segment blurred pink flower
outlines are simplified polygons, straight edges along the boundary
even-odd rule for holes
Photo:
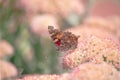
[[[84,22],[84,26],[91,28],[94,28],[102,30],[102,33],[104,30],[104,33],[107,32],[110,34],[111,34],[117,38],[119,41],[120,39],[120,25],[119,20],[120,22],[120,16],[112,16],[110,17],[105,18],[99,17],[90,17],[86,18]]]
[[[107,17],[116,15],[120,16],[120,2],[116,0],[97,0],[90,10],[89,15],[92,16],[96,16]]]
[[[120,70],[119,72],[119,79],[120,77]]]
[[[0,0],[0,3],[2,3],[2,0]]]
[[[104,63],[100,64],[86,63],[84,64],[82,64],[78,66],[78,67],[74,69],[70,76],[71,76],[71,79],[68,80],[119,80],[120,79],[119,72],[112,66]]]
[[[15,79],[18,80],[58,80],[56,79],[60,76],[56,75],[52,75],[48,74],[49,75],[45,74],[47,75],[41,75],[35,74],[37,75],[26,75],[24,78],[20,79]]]
[[[50,75],[52,74],[39,75],[41,74],[37,75],[30,75],[23,77],[25,78],[19,79],[15,79],[18,80],[70,80],[70,74],[68,73],[64,73],[60,75],[54,75],[56,74]]]
[[[8,62],[1,60],[0,61],[0,80],[4,78],[8,78],[12,77],[17,76],[18,73],[16,67],[12,64]]]
[[[103,30],[113,33],[116,31],[117,27],[117,26],[114,22],[113,20],[110,20],[106,18],[107,19],[100,17],[89,17],[85,19],[84,24],[85,25],[89,27],[89,28],[94,27],[92,28],[97,28]]]
[[[47,14],[43,15],[38,15],[33,17],[30,22],[30,28],[33,33],[37,35],[40,35],[44,37],[48,37],[48,33],[49,35],[48,30],[48,26],[53,26],[57,28],[58,28],[58,24],[56,18],[54,16]]]
[[[118,37],[118,38],[120,42],[120,16],[112,16],[114,17],[110,17],[106,19],[113,24],[115,28],[115,32],[114,30],[113,34]]]
[[[60,77],[56,80],[70,80],[71,78],[70,73],[64,73],[58,76]]]
[[[21,6],[25,8],[26,11],[28,11],[28,13],[32,13],[30,12],[35,13],[41,12],[44,13],[61,14],[59,15],[65,16],[70,15],[71,12],[78,12],[76,13],[80,14],[84,12],[84,8],[82,3],[78,0],[60,0],[62,1],[56,0],[29,0],[29,2],[26,0],[20,0]],[[66,5],[67,3],[67,7]]]
[[[9,56],[13,55],[14,51],[13,47],[6,41],[4,40],[2,41],[0,41],[0,58],[4,57],[6,55],[11,55]]]

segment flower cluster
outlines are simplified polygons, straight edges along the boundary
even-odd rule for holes
[[[62,1],[54,0],[30,0],[28,4],[28,1],[26,0],[20,0],[21,6],[26,8],[24,9],[29,12],[36,13],[40,12],[43,13],[58,14],[63,15],[61,16],[66,16],[70,15],[71,12],[78,12],[76,13],[80,14],[84,12],[84,9],[82,3],[81,4],[79,0],[60,0]],[[66,5],[67,3],[67,7]]]
[[[104,63],[100,64],[86,63],[84,64],[82,64],[76,68],[74,70],[72,74],[72,78],[69,80],[119,80],[120,78],[119,73],[114,67]]]
[[[78,40],[78,45],[77,49],[73,52],[69,53],[70,52],[67,52],[63,59],[63,66],[66,68],[73,68],[77,66],[82,63],[89,62],[97,63],[101,63],[105,62],[109,64],[113,65],[118,69],[120,69],[120,51],[119,40],[115,37],[113,33],[116,29],[113,25],[108,24],[108,22],[104,20],[97,20],[99,21],[92,19],[94,20],[86,21],[86,25],[84,22],[84,25],[80,27],[76,27],[75,29],[70,29],[72,32],[78,35],[80,35],[79,42]],[[108,30],[110,31],[107,31]]]
[[[106,62],[113,65],[117,68],[119,69],[120,67],[120,50],[119,46],[112,41],[112,40],[108,38],[109,39],[102,39],[95,36],[91,36],[87,39],[83,39],[85,40],[81,42],[80,40],[78,47],[74,52],[70,53],[68,53],[64,56],[63,61],[63,66],[69,68],[73,68],[77,66],[81,63],[88,62],[99,63]]]

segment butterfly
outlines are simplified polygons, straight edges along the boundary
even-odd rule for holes
[[[72,50],[76,49],[78,44],[78,38],[80,37],[73,34],[72,33],[67,31],[65,32],[58,29],[54,29],[54,27],[52,26],[48,26],[48,31],[50,35],[50,37],[51,37],[53,41],[56,45],[58,51],[65,51]]]

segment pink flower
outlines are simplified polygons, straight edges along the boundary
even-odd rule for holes
[[[105,19],[101,17],[89,17],[85,19],[84,24],[86,26],[87,26],[91,28],[95,28],[104,30],[108,32],[112,32],[111,33],[115,32],[117,27],[113,22],[113,20],[110,20],[106,18],[107,19]]]
[[[90,63],[92,61],[94,63],[99,63],[106,62],[112,65],[114,65],[118,70],[120,67],[120,47],[117,43],[116,45],[116,41],[115,43],[112,39],[108,38],[104,38],[106,39],[101,39],[102,41],[100,44],[99,42],[97,47],[97,44],[92,44],[95,46],[93,47],[92,47],[94,51],[93,53],[97,53],[97,55],[95,55],[90,59]],[[93,42],[95,42],[94,40]],[[91,54],[90,52],[89,54]]]
[[[106,20],[110,20],[108,21],[113,24],[115,28],[115,32],[114,30],[113,34],[118,37],[119,41],[120,39],[120,25],[119,20],[120,22],[120,16],[112,16],[114,17],[110,17]]]
[[[71,78],[70,73],[64,73],[58,76],[60,77],[56,80],[70,80]]]
[[[118,33],[120,30],[120,26],[119,28],[120,24],[119,22],[120,18],[119,16],[112,16],[107,18],[97,17],[89,17],[85,19],[84,24],[84,25],[89,27],[92,28],[96,28],[102,30],[104,30],[111,33],[115,35],[117,35],[117,31]]]
[[[119,79],[120,77],[120,70],[119,72]]]
[[[100,64],[86,63],[84,64],[79,65],[77,68],[75,68],[71,74],[71,79],[69,80],[119,80],[120,79],[119,72],[112,66],[104,63]]]
[[[43,36],[44,37],[48,37],[49,33],[48,32],[48,26],[56,26],[54,27],[58,28],[58,24],[56,18],[54,16],[47,14],[43,15],[38,15],[33,17],[30,22],[30,28],[33,33],[37,35]]]
[[[0,61],[0,80],[5,78],[9,78],[12,77],[17,76],[18,73],[16,67],[12,64],[8,62],[1,60]]]
[[[14,51],[13,47],[6,41],[4,40],[2,41],[0,41],[0,58],[4,57],[6,55],[11,55],[9,56],[13,55]]]
[[[114,38],[115,37],[103,31],[101,33],[101,30],[92,28],[93,29],[86,27],[84,28],[77,28],[72,30],[72,29],[70,30],[74,33],[78,35],[80,35],[80,37],[78,41],[78,45],[76,49],[72,52],[69,52],[69,50],[63,58],[63,67],[68,68],[73,68],[77,66],[82,63],[88,62],[99,63],[105,62],[115,66],[118,70],[120,67],[120,50],[119,41]]]
[[[118,16],[113,16],[105,18],[99,17],[90,17],[86,18],[84,22],[84,26],[91,28],[94,28],[102,30],[102,33],[104,30],[104,34],[106,32],[113,35],[114,36],[120,40],[120,25],[119,20],[120,22],[120,17]],[[101,33],[100,31],[99,33]]]

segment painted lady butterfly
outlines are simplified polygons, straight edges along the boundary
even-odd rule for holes
[[[78,39],[80,37],[73,34],[72,33],[67,31],[65,32],[62,31],[58,29],[54,29],[54,27],[52,26],[48,26],[48,30],[50,35],[51,35],[52,40],[53,40],[57,47],[58,51],[63,51],[74,50],[76,47],[77,49]]]

